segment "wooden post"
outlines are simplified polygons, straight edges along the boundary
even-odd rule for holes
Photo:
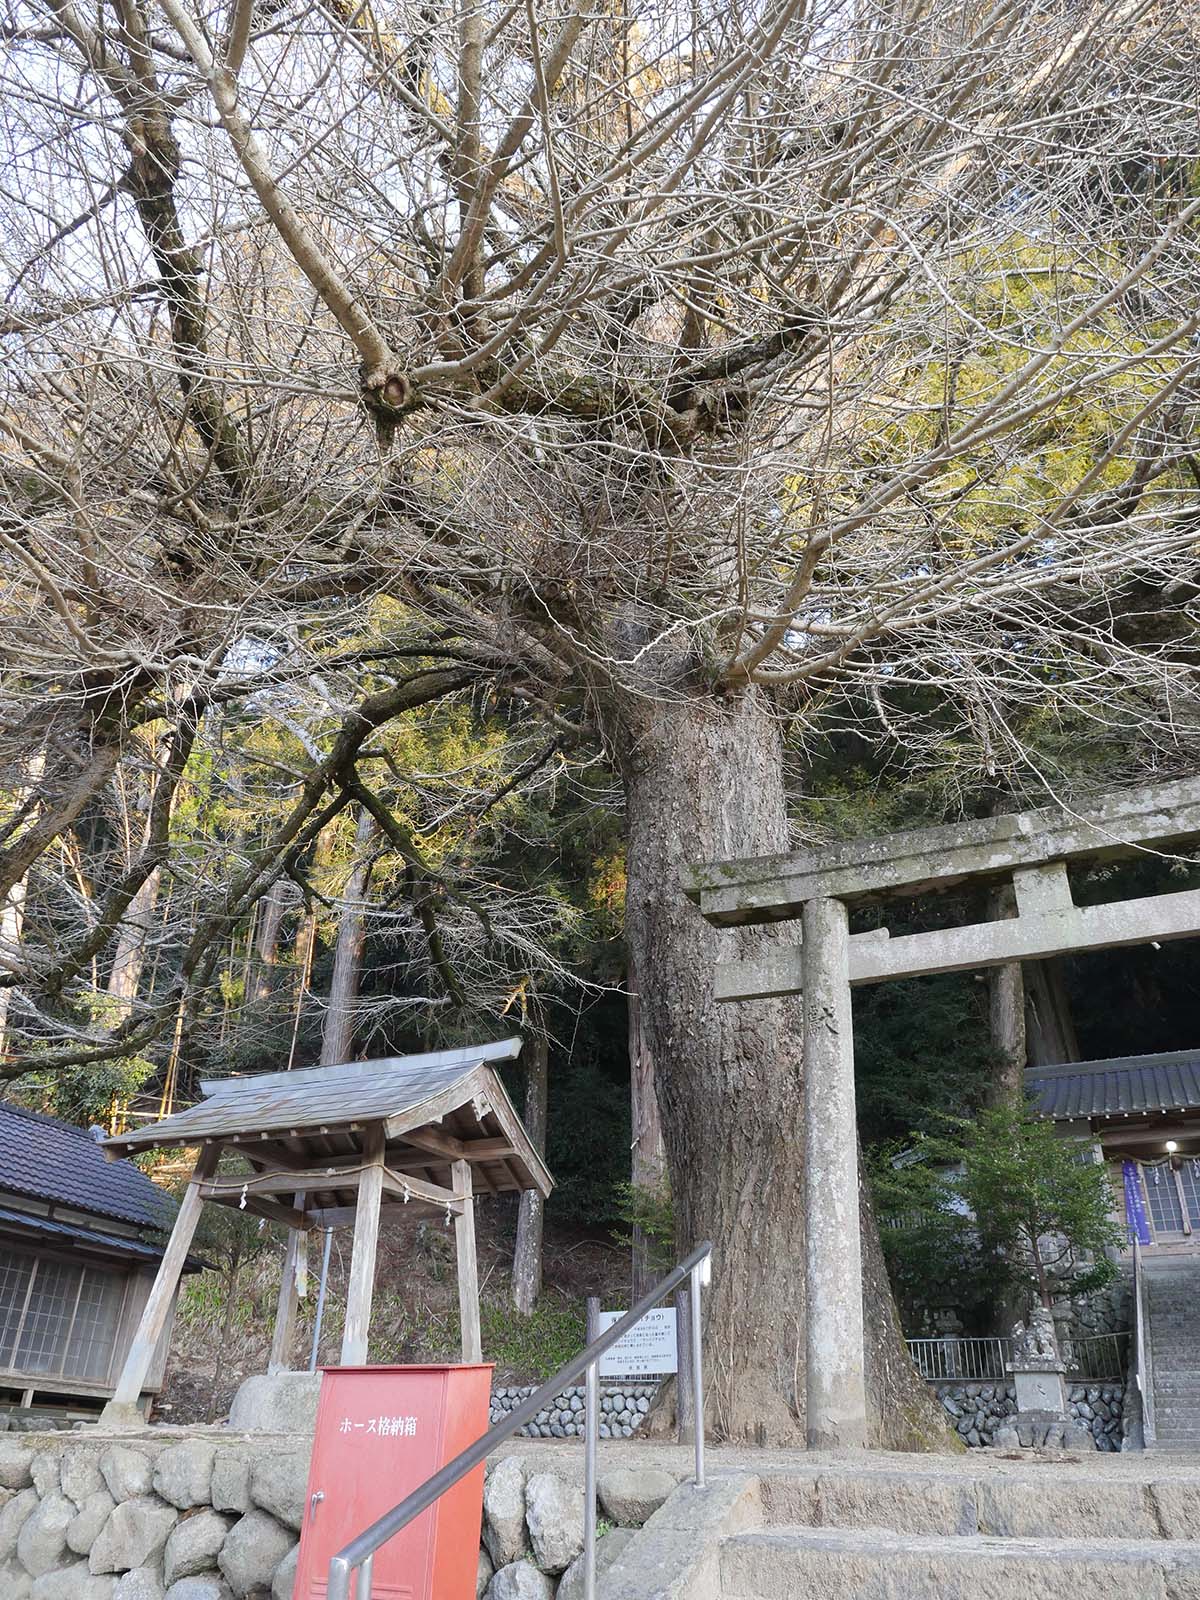
[[[307,1249],[307,1234],[300,1229],[292,1228],[289,1232],[283,1264],[268,1370],[268,1374],[291,1370],[290,1360],[294,1341],[302,1253]],[[298,1193],[293,1196],[293,1207],[298,1210],[304,1210],[305,1194]]]
[[[107,1423],[140,1425],[144,1420],[139,1401],[159,1340],[167,1321],[199,1219],[202,1205],[201,1187],[214,1172],[221,1152],[219,1142],[203,1147],[185,1192],[168,1242],[112,1398],[102,1411],[101,1420]]]
[[[363,1365],[367,1361],[369,1332],[383,1184],[384,1131],[381,1124],[367,1129],[364,1140],[364,1168],[359,1177],[357,1205],[355,1215],[351,1267],[340,1365],[345,1366]]]
[[[482,1362],[482,1353],[472,1177],[470,1163],[464,1159],[452,1163],[453,1190],[461,1198],[461,1209],[455,1219],[459,1305],[462,1340],[462,1358],[464,1363],[475,1364]]]

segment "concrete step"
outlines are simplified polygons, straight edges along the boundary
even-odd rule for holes
[[[721,1542],[721,1600],[1079,1600],[1082,1594],[1102,1595],[1105,1600],[1192,1600],[1200,1590],[1200,1543],[1062,1539],[1029,1540],[972,1535],[942,1537],[858,1529],[786,1527],[736,1534]]]
[[[1102,1458],[1090,1457],[1090,1470],[1055,1473],[1051,1483],[1046,1471],[996,1470],[994,1463],[966,1461],[956,1470],[939,1469],[917,1462],[901,1471],[829,1465],[813,1472],[764,1476],[760,1485],[762,1523],[769,1527],[842,1529],[937,1537],[974,1536],[1029,1540],[1064,1539],[1107,1541],[1119,1537],[1137,1542],[1194,1540],[1200,1548],[1200,1466],[1147,1482],[1098,1469]],[[989,1451],[970,1452],[988,1458]]]

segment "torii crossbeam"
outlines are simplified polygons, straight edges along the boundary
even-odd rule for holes
[[[1084,908],[1073,903],[1066,863],[1099,861],[1142,853],[1188,851],[1200,844],[1200,778],[1110,793],[1076,810],[1055,807],[833,845],[793,854],[709,863],[690,870],[684,888],[710,922],[727,927],[800,920],[801,943],[765,948],[762,957],[718,964],[714,981],[715,998],[727,1002],[802,993],[805,1085],[806,1191],[806,1386],[808,1442],[811,1448],[855,1448],[867,1443],[854,1073],[850,991],[854,985],[1196,935],[1200,930],[1200,891],[1187,890]],[[971,885],[1009,882],[1016,893],[1017,916],[894,938],[885,929],[850,935],[849,908]]]

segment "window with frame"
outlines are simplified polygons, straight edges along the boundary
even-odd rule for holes
[[[109,1376],[127,1283],[126,1273],[0,1245],[0,1366],[23,1373],[70,1377],[101,1383]]]

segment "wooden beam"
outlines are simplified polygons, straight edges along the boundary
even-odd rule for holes
[[[416,1149],[426,1151],[452,1161],[464,1159],[466,1152],[466,1148],[461,1140],[431,1128],[424,1128],[405,1132],[397,1138]]]
[[[341,1206],[315,1209],[307,1213],[313,1227],[319,1229],[339,1228],[354,1224],[357,1214],[357,1206]]]
[[[201,1189],[214,1170],[220,1155],[220,1144],[214,1143],[202,1149],[180,1205],[173,1228],[115,1390],[102,1415],[103,1420],[120,1424],[141,1420],[139,1399],[152,1363],[157,1345],[168,1318],[202,1209]]]
[[[461,1201],[461,1212],[455,1219],[455,1227],[462,1358],[464,1363],[477,1364],[482,1361],[482,1353],[472,1174],[470,1163],[465,1160],[455,1161],[453,1168],[454,1189]]]
[[[218,1196],[208,1196],[212,1203],[246,1210],[252,1214],[278,1223],[289,1229],[307,1231],[312,1225],[309,1214],[284,1203],[265,1196],[249,1195],[243,1209],[239,1198]]]
[[[468,1161],[475,1162],[503,1160],[520,1153],[508,1138],[501,1137],[462,1141],[464,1156]]]
[[[1068,907],[1043,913],[886,939],[870,933],[850,938],[850,983],[856,986],[892,979],[980,968],[1083,951],[1168,941],[1200,935],[1200,891],[1190,890],[1091,907]],[[759,959],[717,964],[713,995],[719,1002],[774,997],[800,992],[802,985],[800,948],[786,947]]]
[[[268,1368],[268,1374],[289,1370],[294,1337],[299,1294],[299,1276],[306,1247],[306,1234],[298,1229],[290,1229],[284,1258]],[[303,1211],[304,1195],[298,1192],[294,1197],[295,1209]]]
[[[250,1196],[290,1193],[301,1195],[312,1192],[357,1188],[360,1162],[356,1159],[350,1168],[336,1167],[289,1172],[280,1171],[257,1174],[244,1180],[233,1178],[214,1179],[204,1187],[204,1198],[237,1203],[244,1193]]]
[[[383,1172],[383,1185],[386,1192],[402,1197],[406,1195],[439,1207],[448,1207],[453,1211],[461,1211],[462,1199],[456,1192],[411,1176],[396,1173],[385,1166]]]
[[[364,1165],[359,1178],[358,1195],[341,1357],[341,1366],[364,1365],[368,1358],[369,1332],[384,1174],[385,1133],[381,1123],[367,1129],[364,1138]]]

